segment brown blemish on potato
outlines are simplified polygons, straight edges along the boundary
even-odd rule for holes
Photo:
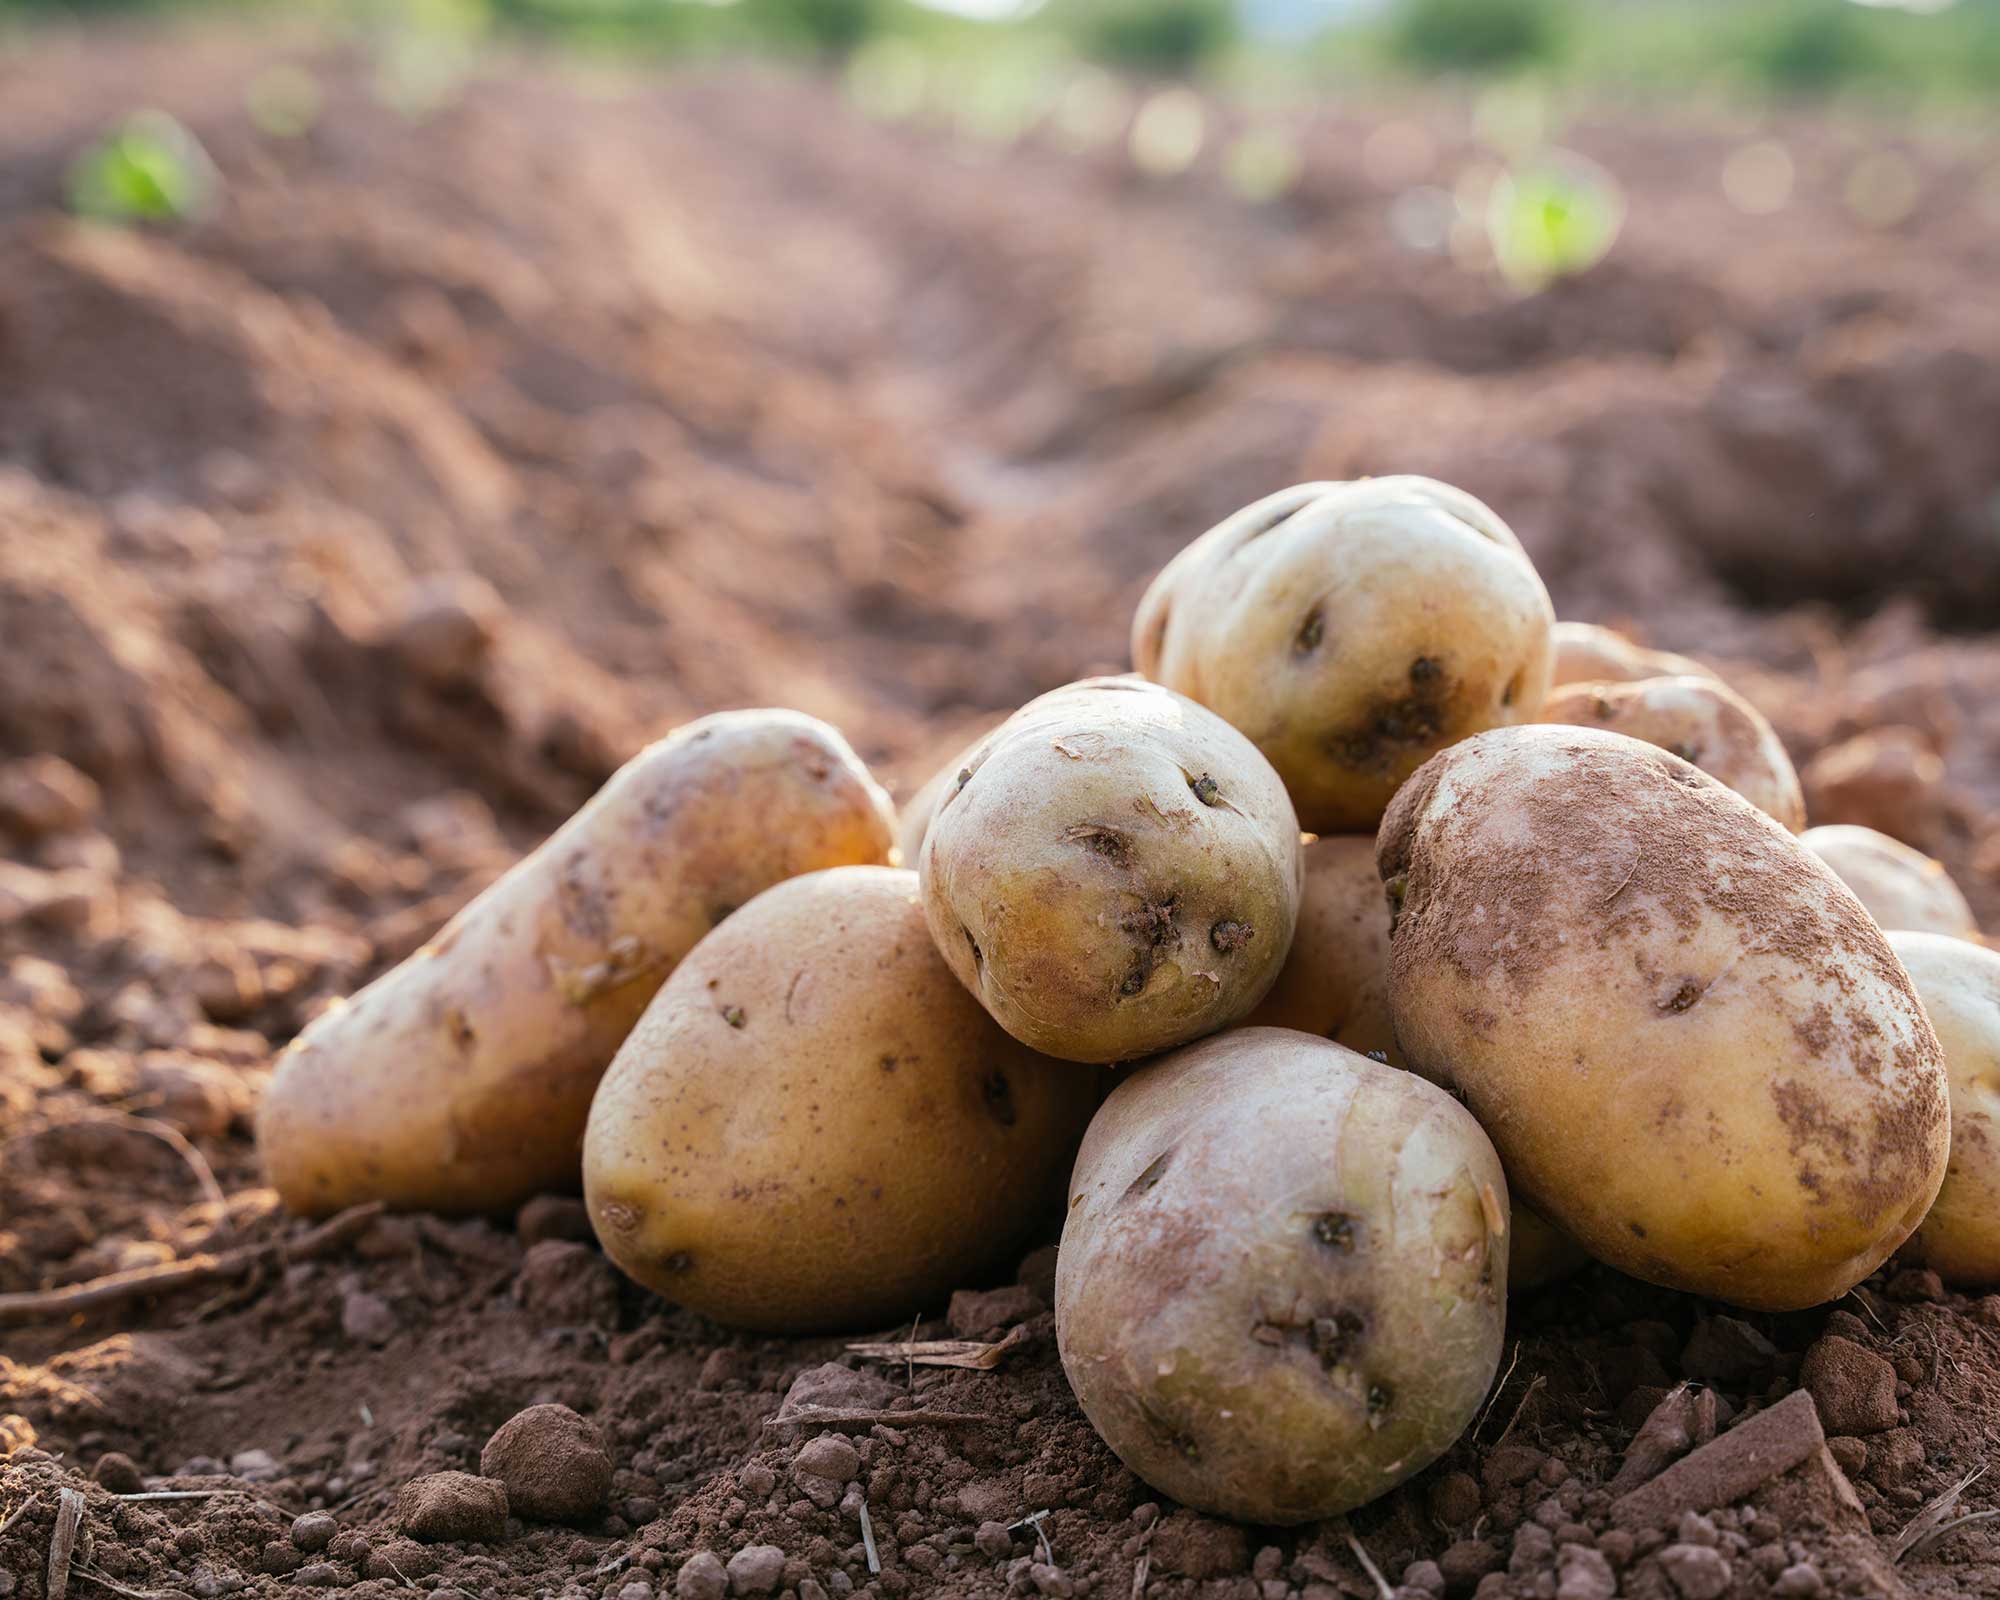
[[[1168,1150],[1155,1157],[1128,1186],[1122,1198],[1129,1199],[1148,1193],[1158,1185],[1167,1170],[1173,1152]]]
[[[1132,959],[1133,964],[1119,985],[1119,994],[1127,998],[1134,997],[1143,992],[1150,974],[1151,964],[1149,952],[1135,952]]]
[[[1003,1072],[994,1069],[982,1080],[981,1091],[984,1103],[988,1111],[1002,1126],[1011,1127],[1015,1125],[1018,1115],[1012,1095],[1011,1083]]]
[[[1196,797],[1203,805],[1214,807],[1220,803],[1220,793],[1219,786],[1210,774],[1204,773],[1190,781],[1190,787]]]
[[[671,1254],[662,1259],[661,1264],[666,1271],[676,1274],[683,1273],[691,1269],[693,1263],[690,1254],[684,1251],[679,1251]]]
[[[1131,837],[1122,830],[1101,824],[1084,823],[1072,825],[1065,830],[1064,838],[1078,844],[1118,866],[1128,867],[1133,863],[1135,852]]]
[[[1377,704],[1359,727],[1330,736],[1326,749],[1339,763],[1354,767],[1386,767],[1407,750],[1434,742],[1445,730],[1449,693],[1442,662],[1436,657],[1420,656],[1412,662],[1407,675],[1410,689],[1403,696]]]
[[[1351,1255],[1356,1247],[1356,1220],[1350,1215],[1331,1211],[1316,1218],[1312,1227],[1313,1236],[1321,1244]]]
[[[1696,1005],[1706,992],[1706,987],[1691,977],[1681,981],[1672,993],[1656,1003],[1656,1009],[1665,1013],[1676,1014],[1684,1013]]]
[[[636,1228],[640,1219],[638,1208],[622,1201],[607,1201],[596,1208],[596,1219],[611,1230],[622,1233],[629,1232]]]
[[[1255,931],[1249,924],[1236,920],[1225,920],[1215,923],[1210,931],[1210,943],[1221,954],[1231,954],[1245,947],[1255,938]]]
[[[727,1025],[733,1029],[741,1030],[745,1026],[747,1019],[746,1014],[741,1006],[730,1005],[724,1007],[721,1013],[723,1019]]]
[[[1324,638],[1324,611],[1317,605],[1308,612],[1294,636],[1293,645],[1294,654],[1302,657],[1311,654],[1319,648]]]

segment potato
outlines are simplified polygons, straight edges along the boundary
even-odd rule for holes
[[[1016,1254],[1031,1228],[1057,1209],[1068,1165],[1101,1091],[1100,1074],[1040,1056],[1006,1036],[949,972],[927,932],[914,872],[859,866],[811,874],[771,888],[701,943],[663,988],[616,1057],[593,1104],[584,1143],[585,1192],[593,1225],[609,1256],[628,1274],[672,1300],[730,1325],[786,1334],[879,1327],[922,1311]]]
[[[1105,678],[1067,686],[1028,704],[980,747],[940,802],[919,857],[929,926],[951,968],[1008,1032],[1039,1051],[1079,1062],[1114,1062],[1166,1049],[1241,1020],[1268,992],[1291,946],[1301,889],[1300,830],[1281,781],[1248,741],[1211,712],[1164,688],[1132,678]]]
[[[1601,1260],[1642,1279],[1762,1310],[1798,1309],[1836,1297],[1879,1265],[1922,1219],[1942,1179],[1950,1132],[1942,1052],[1901,965],[1859,903],[1808,849],[1744,799],[1673,755],[1611,732],[1547,725],[1487,732],[1440,755],[1395,800],[1379,832],[1379,865],[1397,911],[1391,939],[1390,1002],[1397,1037],[1417,1070],[1448,1072],[1495,1143],[1521,1196]]]
[[[1213,709],[1247,734],[1281,774],[1305,828],[1320,835],[1374,828],[1393,792],[1430,754],[1472,733],[1532,718],[1548,692],[1552,611],[1542,581],[1505,522],[1472,496],[1428,478],[1401,476],[1290,488],[1243,509],[1188,547],[1155,579],[1134,617],[1133,654],[1139,671]]]
[[[1374,837],[1367,835],[1338,835],[1314,840],[1304,847],[1304,892],[1292,951],[1272,991],[1247,1020],[1247,1025],[1287,1028],[1323,1037],[1402,1069],[1409,1065],[1396,1043],[1388,1002],[1390,918],[1385,892],[1376,867]],[[1589,1259],[1579,1246],[1516,1199],[1509,1290],[1541,1287],[1579,1269]]]
[[[1713,677],[1709,669],[1688,657],[1644,647],[1609,628],[1586,622],[1560,621],[1551,630],[1554,656],[1552,683],[1557,687],[1580,682],[1626,682],[1658,677],[1696,676]]]
[[[1808,828],[1801,841],[1834,871],[1884,929],[1943,933],[1965,939],[1978,939],[1979,929],[1965,896],[1940,863],[1895,838],[1860,825],[1839,824]]]
[[[631,759],[577,815],[452,920],[430,943],[339,1007],[317,1018],[281,1056],[260,1110],[256,1138],[269,1179],[290,1208],[317,1215],[370,1199],[400,1207],[460,1213],[508,1211],[535,1193],[578,1186],[579,1144],[593,1091],[618,1046],[669,973],[708,930],[770,884],[820,867],[887,860],[894,828],[888,800],[835,729],[797,712],[769,710],[727,713],[691,723]]]
[[[981,745],[1001,723],[995,722],[955,754],[954,758],[935,771],[900,809],[897,822],[900,863],[913,869],[917,864],[928,825],[939,801],[956,783],[959,775]]]
[[[1057,1333],[1062,1363],[1085,1414],[1126,1466],[1179,1503],[1258,1524],[1295,1524],[1333,1516],[1379,1496],[1435,1459],[1462,1434],[1493,1379],[1501,1349],[1508,1248],[1504,1181],[1494,1148],[1466,1110],[1432,1083],[1292,1030],[1252,1027],[1204,1041],[1136,1069],[1115,1089],[1091,1124],[1077,1159],[1056,1273]]]
[[[1552,691],[1537,721],[1600,728],[1626,735],[1670,751],[1709,773],[1795,833],[1805,829],[1806,814],[1799,776],[1774,728],[1751,704],[1712,676],[1679,675],[1624,682],[1575,683]]]
[[[1895,930],[1886,937],[1905,967],[1941,1043],[1949,1081],[1951,1151],[1945,1180],[1926,1218],[1901,1251],[1902,1259],[1931,1267],[1951,1286],[1981,1290],[2000,1286],[2000,953],[1946,934]]]

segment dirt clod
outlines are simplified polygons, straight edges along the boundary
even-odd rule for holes
[[[1887,1360],[1838,1335],[1822,1338],[1807,1353],[1799,1378],[1816,1403],[1825,1426],[1835,1434],[1868,1435],[1893,1427],[1897,1420],[1896,1372]]]
[[[613,1485],[613,1464],[598,1426],[565,1405],[545,1402],[517,1413],[495,1432],[480,1454],[480,1473],[505,1485],[509,1512],[526,1519],[580,1524],[595,1520],[603,1511]]]
[[[399,1494],[396,1506],[396,1522],[403,1532],[418,1541],[494,1541],[504,1536],[509,1509],[505,1486],[497,1480],[459,1471],[443,1471],[409,1481]]]

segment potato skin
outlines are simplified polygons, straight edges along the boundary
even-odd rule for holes
[[[1794,833],[1805,830],[1806,809],[1798,773],[1773,727],[1749,702],[1712,676],[1681,675],[1622,682],[1577,683],[1555,689],[1549,696],[1537,721],[1609,730],[1670,750],[1740,794]]]
[[[1472,733],[1532,718],[1548,692],[1553,611],[1538,574],[1505,522],[1473,496],[1426,477],[1398,476],[1288,489],[1245,508],[1195,541],[1156,578],[1135,615],[1132,648],[1139,671],[1211,708],[1246,733],[1284,778],[1305,829],[1321,835],[1374,828],[1393,792],[1430,754]]]
[[[1553,661],[1552,688],[1580,682],[1627,682],[1659,677],[1695,676],[1713,679],[1712,671],[1689,657],[1640,645],[1612,629],[1588,622],[1558,621],[1552,631]]]
[[[1979,929],[1966,897],[1940,863],[1896,838],[1861,825],[1837,824],[1807,829],[1801,841],[1835,872],[1883,929],[1941,933],[1964,939],[1978,939]]]
[[[811,874],[771,888],[701,943],[660,992],[618,1054],[594,1102],[584,1142],[585,1194],[595,1230],[615,1264],[663,1296],[730,1325],[783,1334],[881,1327],[929,1306],[1017,1251],[1028,1231],[1057,1207],[1069,1162],[1100,1094],[1100,1074],[1038,1056],[1001,1031],[943,965],[926,928],[912,871],[858,866]]]
[[[1037,1050],[1073,1061],[1107,1063],[1151,1054],[1240,1021],[1267,993],[1291,946],[1301,889],[1300,834],[1280,779],[1247,740],[1211,712],[1158,685],[1131,678],[1104,678],[1067,686],[1028,704],[979,748],[939,804],[920,855],[925,907],[933,935],[952,970],[1008,1032]]]
[[[1947,934],[1892,930],[1887,939],[1908,972],[1943,1047],[1951,1105],[1951,1153],[1945,1180],[1925,1220],[1902,1248],[1901,1259],[1932,1267],[1947,1284],[1966,1289],[1987,1289],[2000,1285],[2000,953]]]
[[[1639,1278],[1761,1310],[1800,1309],[1835,1297],[1877,1267],[1922,1219],[1943,1177],[1950,1128],[1941,1051],[1901,965],[1857,900],[1782,827],[1695,767],[1649,745],[1597,730],[1538,725],[1483,734],[1438,757],[1396,799],[1378,837],[1380,871],[1399,910],[1392,938],[1390,998],[1398,1039],[1419,1069],[1448,1070],[1497,1146],[1522,1197],[1602,1260]]]
[[[1507,1257],[1504,1178],[1492,1146],[1465,1109],[1432,1084],[1326,1041],[1284,1029],[1242,1028],[1142,1065],[1116,1087],[1092,1123],[1078,1155],[1056,1274],[1057,1331],[1062,1363],[1086,1415],[1127,1467],[1184,1505],[1256,1523],[1290,1525],[1334,1515],[1374,1499],[1436,1458],[1461,1435],[1491,1383],[1501,1351]]]
[[[317,1216],[366,1200],[451,1213],[506,1212],[537,1192],[577,1188],[580,1140],[593,1091],[620,1043],[670,972],[716,922],[775,882],[822,867],[887,860],[894,826],[888,799],[834,728],[795,711],[761,710],[719,714],[689,724],[632,758],[572,819],[455,917],[427,946],[307,1027],[281,1057],[260,1109],[256,1138],[269,1179],[291,1209]]]

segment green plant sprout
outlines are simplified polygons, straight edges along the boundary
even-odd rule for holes
[[[1492,188],[1487,207],[1487,227],[1495,259],[1506,280],[1524,292],[1534,292],[1559,279],[1584,273],[1602,261],[1615,243],[1624,218],[1625,205],[1622,191],[1610,172],[1572,152],[1550,151],[1502,175]]]
[[[68,199],[73,212],[94,220],[121,223],[186,221],[202,216],[211,208],[218,186],[217,170],[193,134],[172,117],[154,109],[133,113],[115,130],[86,149],[73,162],[68,173]]]

